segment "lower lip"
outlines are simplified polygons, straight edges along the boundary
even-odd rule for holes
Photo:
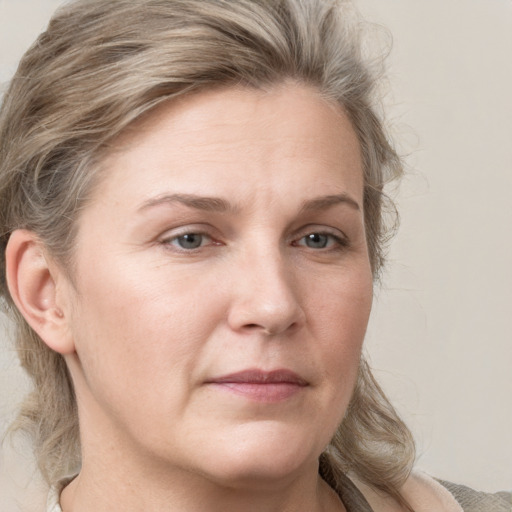
[[[212,383],[213,386],[232,393],[243,396],[251,400],[270,403],[283,401],[295,395],[306,387],[295,383],[282,382],[278,383],[255,383],[223,382],[221,383]]]

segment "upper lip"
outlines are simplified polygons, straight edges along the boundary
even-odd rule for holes
[[[293,371],[286,369],[279,369],[268,371],[257,369],[248,369],[224,375],[210,379],[206,382],[211,383],[240,383],[263,384],[275,384],[284,383],[293,384],[301,386],[305,386],[309,383]]]

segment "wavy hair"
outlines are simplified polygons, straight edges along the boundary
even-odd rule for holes
[[[33,230],[65,269],[72,265],[77,215],[89,199],[100,160],[108,152],[109,142],[135,120],[161,103],[205,88],[235,85],[264,89],[290,79],[315,87],[323,96],[342,106],[350,119],[360,142],[364,172],[364,209],[368,247],[374,278],[378,278],[384,259],[384,249],[393,227],[386,224],[384,213],[388,204],[382,188],[402,173],[401,162],[389,140],[379,115],[375,88],[379,77],[364,53],[364,25],[349,0],[77,0],[61,8],[23,58],[3,98],[0,117],[0,292],[7,313],[15,320],[18,357],[35,384],[20,412],[15,426],[31,434],[40,470],[50,484],[80,466],[79,424],[73,385],[62,356],[48,349],[15,308],[7,288],[5,273],[5,250],[11,231],[20,228]],[[320,459],[320,472],[333,487],[340,485],[342,475],[353,474],[370,485],[389,494],[405,504],[398,491],[411,470],[415,450],[410,433],[376,383],[366,362],[362,360],[357,384],[345,418]]]

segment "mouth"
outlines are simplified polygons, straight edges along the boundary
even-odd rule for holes
[[[244,397],[250,400],[261,402],[279,402],[290,398],[300,392],[308,386],[308,382],[291,370],[281,369],[270,371],[264,371],[257,369],[250,369],[214,378],[205,383],[222,391],[227,391]]]

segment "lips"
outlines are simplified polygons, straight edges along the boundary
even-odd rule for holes
[[[248,399],[260,402],[277,402],[285,400],[295,395],[308,386],[307,382],[294,372],[286,369],[281,369],[270,371],[264,371],[256,369],[249,369],[243,371],[234,373],[211,379],[206,384],[218,389],[240,395]]]

